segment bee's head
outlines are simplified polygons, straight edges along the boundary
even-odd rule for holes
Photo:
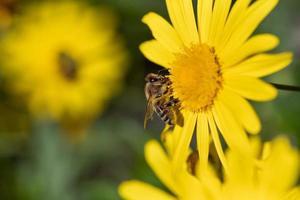
[[[164,76],[152,73],[150,73],[146,75],[145,80],[147,82],[154,83],[159,81],[163,81],[164,80]]]

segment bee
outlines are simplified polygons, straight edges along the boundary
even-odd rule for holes
[[[151,73],[145,77],[146,84],[145,87],[145,95],[147,100],[147,104],[145,116],[144,121],[144,126],[146,129],[147,121],[153,118],[154,111],[161,119],[166,124],[170,125],[170,127],[174,127],[175,124],[178,124],[179,126],[183,126],[183,117],[180,111],[180,103],[178,99],[174,98],[172,94],[173,92],[171,88],[171,81],[167,76]]]

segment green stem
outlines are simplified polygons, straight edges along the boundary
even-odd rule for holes
[[[271,84],[276,88],[281,90],[292,91],[300,92],[300,86],[282,85],[284,84],[269,83]]]

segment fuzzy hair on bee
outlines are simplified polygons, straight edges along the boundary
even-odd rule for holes
[[[147,100],[147,104],[145,116],[144,121],[144,128],[146,128],[147,122],[148,120],[153,118],[154,111],[160,118],[163,122],[173,128],[175,125],[183,126],[184,121],[182,113],[180,111],[180,103],[178,99],[174,98],[172,94],[173,92],[171,86],[171,82],[169,78],[165,75],[161,75],[152,73],[149,73],[145,78],[146,83],[145,88],[145,95]]]

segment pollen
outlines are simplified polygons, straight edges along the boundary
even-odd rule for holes
[[[182,108],[189,110],[193,112],[198,112],[206,110],[210,108],[214,103],[214,101],[222,87],[223,80],[221,70],[221,66],[214,49],[205,44],[199,44],[185,49],[183,53],[176,54],[176,59],[174,63],[172,63],[172,67],[170,70],[170,80],[172,81],[173,95],[180,100]]]

